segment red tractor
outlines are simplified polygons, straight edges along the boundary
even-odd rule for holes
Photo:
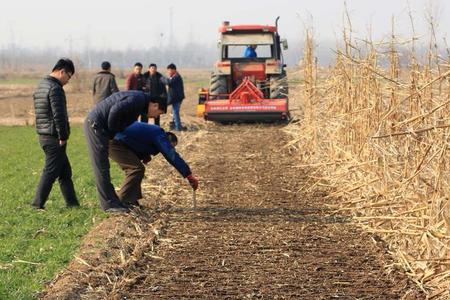
[[[218,44],[220,52],[220,60],[216,63],[211,76],[209,89],[204,88],[200,90],[199,96],[198,115],[208,120],[224,123],[235,122],[265,122],[288,121],[290,117],[288,106],[288,85],[282,51],[287,49],[287,41],[279,37],[277,24],[279,18],[276,18],[275,26],[263,25],[232,25],[225,21],[219,29],[220,37]]]

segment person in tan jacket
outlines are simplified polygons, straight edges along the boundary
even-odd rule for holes
[[[93,89],[93,93],[94,105],[113,94],[114,93],[119,91],[115,78],[115,76],[111,71],[111,65],[108,61],[104,61],[101,65],[102,71],[96,74],[94,78]]]

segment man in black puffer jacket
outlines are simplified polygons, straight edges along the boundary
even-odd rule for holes
[[[34,102],[36,121],[36,129],[39,136],[39,142],[45,154],[45,164],[32,206],[39,209],[43,209],[53,185],[57,178],[67,207],[79,206],[72,180],[72,173],[71,166],[66,153],[66,148],[70,133],[70,127],[68,119],[66,99],[63,86],[68,83],[75,71],[73,63],[70,59],[64,58],[58,61],[54,67],[51,74],[45,77],[39,84],[33,96]]]
[[[128,207],[124,206],[120,201],[111,182],[109,158],[109,140],[113,139],[116,134],[123,131],[130,125],[135,122],[140,115],[144,114],[150,117],[154,118],[166,112],[167,108],[166,102],[158,95],[154,96],[143,91],[124,91],[113,94],[97,104],[88,115],[84,124],[84,129],[87,141],[88,149],[93,169],[96,182],[97,191],[101,207],[104,211],[112,213],[123,213],[129,211]]]

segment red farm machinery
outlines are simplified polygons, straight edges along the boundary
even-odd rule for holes
[[[287,41],[279,37],[278,30],[278,17],[274,25],[232,25],[225,21],[219,29],[220,37],[218,44],[220,59],[216,63],[210,79],[210,88],[202,88],[199,93],[199,102],[197,110],[199,116],[203,116],[205,120],[209,120],[222,123],[243,122],[269,122],[288,121],[290,117],[288,105],[288,85],[282,51],[287,49]]]

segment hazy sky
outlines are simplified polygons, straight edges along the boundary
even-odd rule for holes
[[[210,45],[216,43],[218,25],[224,20],[228,20],[232,23],[273,23],[276,16],[280,16],[280,33],[292,43],[302,39],[302,20],[308,21],[312,14],[317,40],[334,39],[336,32],[340,32],[344,2],[340,0],[250,0],[205,1],[161,0],[156,1],[142,0],[76,0],[72,1],[40,0],[14,0],[2,2],[0,13],[0,47],[14,42],[19,45],[30,47],[48,47],[59,46],[64,49],[69,49],[69,40],[74,48],[84,48],[88,45],[94,48],[120,49],[146,47],[168,43],[170,34],[169,15],[172,7],[174,40],[181,45],[190,39]],[[349,9],[355,29],[363,36],[371,23],[375,38],[386,36],[390,29],[391,15],[396,16],[398,31],[409,35],[411,29],[407,12],[408,0],[347,0],[347,5]],[[427,7],[432,6],[440,22],[439,35],[445,35],[450,28],[450,2],[442,0],[409,0],[416,20],[417,32],[425,33],[424,15]]]

